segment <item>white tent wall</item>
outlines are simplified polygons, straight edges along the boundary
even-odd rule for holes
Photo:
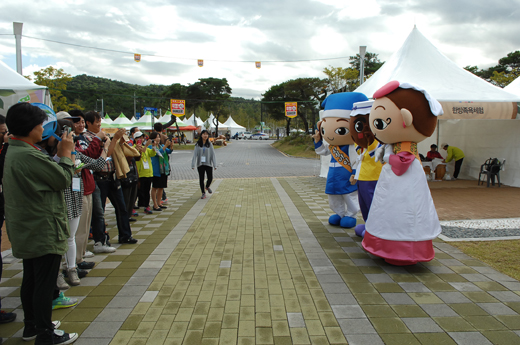
[[[520,187],[520,157],[520,120],[439,120],[439,145],[445,142],[451,145],[458,147],[464,151],[465,156],[461,171],[462,178],[467,177],[478,179],[480,167],[488,158],[497,158],[506,160],[505,170],[500,173],[502,183],[511,186]],[[439,147],[439,152],[446,157],[446,152]],[[436,133],[429,139],[435,139]],[[419,150],[421,153],[428,152]]]

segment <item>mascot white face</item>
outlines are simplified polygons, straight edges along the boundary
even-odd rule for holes
[[[350,145],[354,144],[354,140],[353,140],[349,130],[349,119],[342,118],[338,117],[327,117],[318,123],[318,129],[323,139],[324,140],[331,145],[339,146],[344,145]]]

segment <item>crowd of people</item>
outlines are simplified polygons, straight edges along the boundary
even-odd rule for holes
[[[58,113],[56,129],[54,135],[45,135],[43,124],[48,115],[39,107],[26,103],[18,103],[9,109],[6,117],[0,116],[0,181],[4,182],[0,195],[0,222],[5,222],[14,257],[23,259],[23,277],[20,295],[24,313],[23,340],[36,339],[36,344],[69,344],[76,340],[79,335],[58,330],[60,322],[51,320],[52,309],[72,307],[78,303],[77,299],[65,297],[63,290],[81,284],[81,280],[96,263],[87,260],[97,254],[115,253],[116,249],[111,244],[105,221],[105,209],[107,197],[114,208],[118,232],[118,242],[122,244],[136,244],[130,225],[141,207],[146,215],[166,209],[167,198],[165,192],[170,171],[169,155],[174,145],[162,131],[175,121],[163,125],[157,122],[148,137],[135,126],[128,134],[121,128],[110,138],[101,129],[101,115],[93,110],[85,113],[79,110]],[[206,134],[201,145],[202,156],[195,150],[198,156],[197,167],[214,163],[214,152]],[[16,320],[15,313],[0,311],[0,324]],[[211,193],[212,174],[206,170],[208,181],[204,188]],[[95,242],[91,253],[86,247],[90,237]]]

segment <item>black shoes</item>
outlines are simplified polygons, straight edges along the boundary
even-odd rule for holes
[[[77,264],[77,267],[80,269],[90,269],[94,268],[95,264],[95,262],[90,262],[82,261],[81,263]]]
[[[162,208],[161,207],[155,208],[154,206],[153,210],[156,211],[162,211]]]
[[[133,222],[138,221],[134,218],[129,218],[129,222]]]
[[[132,237],[130,237],[126,239],[120,239],[119,242],[121,244],[135,244],[139,241],[138,240]]]
[[[13,322],[16,318],[16,313],[8,312],[6,312],[2,310],[0,310],[0,324],[3,324]]]

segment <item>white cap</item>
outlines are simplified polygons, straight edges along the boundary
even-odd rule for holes
[[[373,100],[368,100],[370,101],[357,102],[353,104],[353,108],[351,113],[350,116],[353,117],[359,115],[365,115],[369,114],[371,109],[374,102]]]
[[[138,138],[144,135],[143,134],[141,131],[140,131],[138,131],[134,133],[134,138]]]

